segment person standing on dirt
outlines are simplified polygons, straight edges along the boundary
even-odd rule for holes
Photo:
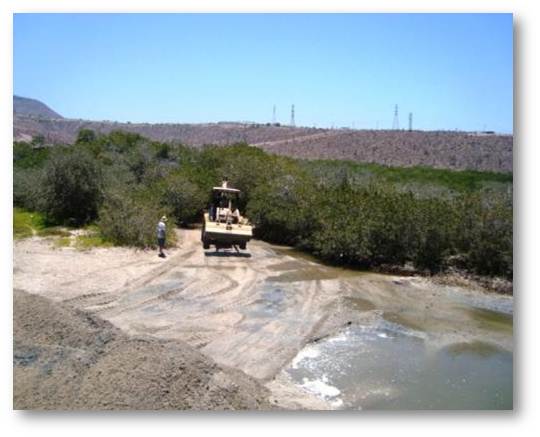
[[[167,217],[163,216],[158,223],[156,231],[157,231],[157,238],[159,249],[159,251],[158,256],[164,258],[166,256],[163,250],[165,244],[166,236],[166,227]]]

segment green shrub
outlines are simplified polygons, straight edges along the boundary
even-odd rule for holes
[[[271,156],[260,149],[241,143],[226,147],[208,147],[204,149],[199,160],[200,166],[212,175],[208,189],[213,185],[219,184],[224,176],[227,178],[230,186],[237,188],[241,190],[241,194],[238,207],[243,211],[248,203],[252,192],[258,187],[269,184],[274,178],[283,173],[282,167],[285,159]],[[295,171],[299,171],[296,166]]]
[[[187,224],[200,221],[202,216],[203,209],[207,206],[209,198],[209,190],[205,190],[195,183],[190,180],[185,174],[177,173],[171,174],[158,186],[154,189],[161,192],[161,198],[162,204],[169,208],[177,224]]]
[[[477,273],[512,277],[512,206],[492,194],[488,197],[491,202],[486,202],[484,193],[442,198],[424,198],[416,196],[409,192],[402,192],[382,183],[357,189],[344,182],[339,186],[309,190],[313,185],[309,179],[296,179],[294,184],[287,183],[286,179],[276,179],[273,184],[260,186],[252,193],[247,215],[254,221],[257,236],[271,242],[296,245],[312,252],[316,255],[331,262],[367,267],[385,264],[400,265],[411,262],[419,269],[434,273],[447,268],[449,260],[459,258],[462,262],[460,267]]]
[[[408,194],[399,193],[389,188],[373,187],[355,189],[343,183],[340,187],[319,192],[324,200],[315,208],[317,225],[310,240],[314,253],[328,260],[367,267],[368,266],[384,264],[401,264],[410,258],[410,242],[415,239],[412,206],[412,197]]]
[[[39,168],[25,168],[23,169],[15,167],[13,171],[13,203],[15,206],[34,211],[38,209],[41,198],[41,192],[43,175],[43,171]]]
[[[170,215],[170,211],[160,205],[159,200],[145,193],[131,193],[127,191],[117,191],[112,193],[108,193],[100,210],[98,225],[101,235],[107,240],[116,245],[121,245],[141,247],[155,247],[157,242],[156,227],[161,215]],[[176,235],[174,231],[174,225],[171,220],[168,227],[167,238],[167,246],[174,246],[176,242]]]
[[[511,194],[504,195],[492,193],[488,198],[483,198],[478,194],[462,198],[460,228],[456,233],[455,238],[459,252],[465,254],[466,266],[479,274],[504,276],[512,280],[513,275],[513,211]]]
[[[96,132],[90,129],[81,129],[78,134],[77,138],[75,142],[75,146],[83,150],[90,152],[94,157],[98,158],[102,158],[105,151],[106,150],[104,145],[100,138],[96,133]]]
[[[77,138],[75,143],[78,144],[91,144],[96,142],[97,140],[97,136],[94,130],[90,129],[80,129],[78,133]]]
[[[102,172],[98,162],[90,154],[79,149],[69,150],[58,149],[46,164],[41,184],[39,208],[51,222],[79,225],[96,219],[99,206],[102,200],[102,191],[103,187]]]
[[[35,147],[34,145],[24,142],[15,142],[13,148],[13,159],[14,167],[24,169],[42,167],[44,163],[48,158],[50,154],[50,148],[40,147]]]
[[[137,146],[144,142],[146,143],[148,141],[140,135],[135,133],[118,130],[114,130],[107,135],[102,138],[101,141],[104,146],[110,150],[116,151],[120,153],[125,153],[129,151],[135,150]]]
[[[312,213],[316,194],[316,189],[311,180],[301,173],[291,173],[279,176],[265,183],[260,184],[248,194],[250,199],[247,208],[247,215],[255,225],[256,236],[271,242],[280,244],[305,245],[315,223]]]
[[[354,186],[367,185],[374,182],[380,182],[392,185],[396,188],[410,186],[421,188],[428,188],[435,187],[456,192],[470,192],[478,190],[484,187],[498,185],[507,186],[512,183],[513,179],[512,173],[481,172],[468,170],[460,171],[445,169],[439,169],[421,166],[409,167],[391,167],[373,163],[363,163],[340,160],[300,160],[299,165],[305,168],[324,184],[328,186],[336,186],[346,181]]]
[[[160,160],[167,160],[171,158],[172,150],[171,144],[165,143],[153,142],[151,145],[153,150],[154,150],[155,157]]]

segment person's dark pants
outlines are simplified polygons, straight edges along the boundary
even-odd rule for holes
[[[165,244],[165,238],[158,238],[158,244],[160,253],[163,253],[163,249]]]

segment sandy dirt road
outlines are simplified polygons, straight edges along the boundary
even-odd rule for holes
[[[324,266],[287,248],[276,247],[260,241],[249,242],[247,253],[203,251],[197,230],[181,230],[179,247],[170,251],[166,259],[161,259],[153,252],[121,248],[103,248],[82,252],[71,248],[53,249],[49,240],[34,238],[14,242],[14,288],[62,302],[100,316],[128,334],[153,336],[159,339],[185,341],[220,364],[241,370],[265,383],[287,408],[325,408],[320,400],[299,391],[283,377],[281,370],[308,344],[353,324],[366,324],[381,318],[427,332],[430,342],[439,347],[461,341],[488,340],[504,348],[512,350],[512,338],[507,332],[494,330],[471,314],[471,308],[483,307],[496,311],[513,306],[511,297],[490,295],[471,290],[435,285],[425,278],[372,274]]]
[[[181,248],[172,250],[164,261],[151,252],[117,248],[98,249],[82,252],[67,248],[51,249],[50,243],[39,239],[31,239],[15,244],[14,288],[45,296],[97,314],[127,332],[134,334],[150,334],[159,338],[183,340],[222,362],[262,379],[271,379],[285,363],[291,360],[299,349],[314,336],[318,327],[328,316],[325,307],[331,303],[339,289],[333,282],[314,280],[307,283],[280,279],[280,274],[300,270],[310,262],[297,260],[274,251],[271,246],[260,242],[252,242],[247,253],[236,254],[232,251],[202,251],[198,231],[181,231]]]

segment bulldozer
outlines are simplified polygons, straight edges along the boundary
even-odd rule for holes
[[[237,189],[228,187],[227,181],[224,181],[221,186],[212,187],[212,201],[207,212],[204,213],[204,221],[201,234],[201,238],[203,249],[207,250],[213,245],[216,250],[233,248],[239,253],[239,249],[246,250],[248,241],[252,238],[253,232],[252,226],[247,219],[241,215],[237,207],[238,200],[241,191]]]

